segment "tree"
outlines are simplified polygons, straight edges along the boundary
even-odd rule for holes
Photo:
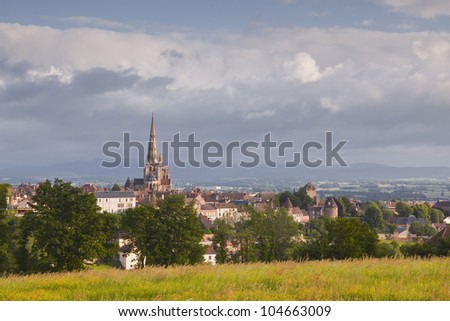
[[[382,212],[378,205],[377,204],[373,202],[369,202],[369,204],[367,207],[366,206],[364,219],[372,230],[380,231],[383,230],[385,223],[384,218],[383,220]]]
[[[55,178],[54,184],[47,180],[37,190],[33,200],[36,204],[32,205],[33,211],[25,214],[21,223],[21,271],[26,272],[49,272],[83,270],[84,266],[84,261],[105,258],[117,253],[117,248],[113,242],[118,223],[117,217],[111,214],[101,214],[96,204],[96,200],[93,194],[84,194],[80,189]]]
[[[339,213],[339,217],[344,217],[351,216],[352,204],[349,198],[345,196],[341,196],[337,198],[338,209]]]
[[[306,187],[301,187],[295,194],[294,192],[294,196],[296,196],[299,201],[299,204],[296,206],[298,206],[302,209],[306,209],[311,205],[313,204],[313,200],[308,196],[306,189]]]
[[[430,218],[431,207],[426,203],[424,204],[417,204],[412,207],[413,211],[413,215],[417,217],[418,218],[424,218],[427,223],[431,223],[431,216]]]
[[[320,218],[312,220],[311,221],[309,225],[309,229],[307,231],[306,235],[309,237],[314,238],[318,238],[323,235],[328,233],[326,229],[326,223],[329,221],[334,220],[330,217],[324,216],[320,217]]]
[[[376,247],[375,253],[375,257],[380,258],[385,257],[392,258],[396,258],[401,256],[401,254],[400,247],[398,243],[394,241],[390,241],[392,242],[379,242]]]
[[[6,185],[0,184],[0,273],[11,272],[13,268],[13,257],[10,250],[11,234],[9,230],[6,212],[7,204],[7,199],[8,189]]]
[[[378,238],[376,233],[372,231],[366,223],[361,223],[358,219],[346,218],[328,222],[327,225],[328,237],[329,245],[326,252],[326,257],[338,259],[357,258],[361,258],[365,256],[372,256],[375,254],[376,246],[378,242]]]
[[[422,234],[422,230],[423,224],[421,222],[417,221],[413,222],[412,222],[409,228],[409,232],[418,236],[421,236]]]
[[[111,191],[121,191],[121,188],[119,184],[116,183],[112,186]]]
[[[382,208],[382,211],[383,219],[386,220],[395,216],[394,210],[393,212],[391,209],[386,208]]]
[[[236,241],[240,246],[240,250],[238,254],[240,258],[240,262],[250,262],[259,261],[263,262],[282,261],[290,258],[290,252],[293,246],[295,238],[300,232],[298,226],[290,215],[283,209],[275,210],[271,208],[267,208],[263,211],[258,211],[250,207],[248,210],[248,216],[242,219],[235,224],[235,235]]]
[[[375,256],[378,239],[376,233],[372,231],[366,223],[361,223],[357,218],[338,218],[333,220],[323,220],[324,227],[325,231],[312,238],[307,242],[298,245],[294,252],[294,259],[337,259],[360,258],[367,256]],[[322,219],[316,220],[321,221]]]
[[[299,234],[299,230],[297,225],[284,209],[275,210],[271,208],[266,208],[262,213],[251,209],[250,222],[250,227],[256,237],[255,249],[256,251],[258,260],[264,262],[280,261],[288,259],[288,251],[292,244],[293,237]]]
[[[408,217],[413,214],[413,210],[412,209],[407,203],[403,202],[397,202],[396,205],[396,211],[400,217]]]
[[[292,193],[288,191],[285,191],[279,194],[278,195],[279,204],[282,206],[286,200],[287,199],[289,198],[291,202],[294,207],[298,207],[301,205],[301,201],[300,200],[297,196]]]
[[[450,256],[450,237],[444,238],[445,237],[441,237],[438,239],[437,254],[437,255],[442,256]]]
[[[194,264],[202,262],[205,249],[200,243],[203,234],[194,209],[193,204],[185,205],[184,195],[170,195],[163,200],[159,200],[156,207],[146,206],[141,206],[134,209],[130,209],[125,212],[122,219],[122,229],[129,237],[132,245],[136,247],[140,254],[141,263],[145,258],[148,265],[160,265],[164,266]]]
[[[412,244],[405,244],[400,247],[400,249],[403,255],[407,257],[416,257],[427,258],[432,256],[436,254],[437,250],[430,242],[426,242],[420,243],[421,242],[416,242]]]
[[[434,208],[431,208],[430,213],[430,218],[432,223],[442,223],[444,218],[444,216],[443,212],[438,209]]]
[[[431,236],[435,234],[436,234],[437,231],[431,225],[427,224],[425,225],[418,221],[414,221],[416,222],[412,222],[409,228],[409,232],[416,235],[417,236]]]
[[[227,242],[232,236],[233,232],[230,225],[223,219],[219,219],[214,222],[216,227],[214,233],[213,242],[213,246],[216,253],[216,263],[225,263],[228,261],[228,257]]]

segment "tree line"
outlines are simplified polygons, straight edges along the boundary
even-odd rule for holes
[[[19,273],[23,274],[82,270],[89,264],[99,261],[108,261],[119,253],[117,238],[119,232],[125,234],[137,251],[141,253],[141,258],[146,257],[147,264],[154,265],[195,264],[203,261],[204,247],[199,244],[203,234],[192,204],[185,205],[184,197],[179,195],[171,195],[158,202],[157,206],[140,206],[120,215],[101,212],[94,194],[82,192],[80,188],[72,186],[71,183],[56,179],[53,184],[48,180],[39,186],[33,198],[32,211],[25,213],[23,217],[18,217],[13,214],[8,214],[6,199],[9,187],[0,184],[0,273]]]
[[[208,232],[201,227],[192,203],[187,205],[183,195],[170,195],[159,201],[156,206],[142,205],[121,214],[101,213],[93,193],[83,193],[81,189],[57,179],[53,182],[47,181],[41,184],[33,198],[32,210],[20,218],[7,210],[8,185],[0,185],[0,273],[37,273],[81,270],[94,262],[111,260],[119,251],[117,239],[120,234],[129,241],[128,251],[134,250],[140,254],[140,267],[145,264],[162,266],[196,264],[203,262],[205,247],[200,244],[203,234]],[[283,208],[275,209],[269,206],[260,212],[249,206],[243,216],[217,220],[213,230],[213,245],[218,263],[268,262],[294,260],[346,259],[350,258],[412,256],[450,255],[450,240],[439,240],[438,245],[425,242],[409,245],[400,245],[394,242],[380,242],[376,233],[393,230],[388,220],[392,214],[375,202],[369,202],[356,206],[346,198],[336,198],[340,213],[337,219],[322,217],[305,225],[296,223]],[[416,215],[429,222],[442,220],[442,216],[426,205],[406,206],[399,201],[397,212],[403,216]],[[293,194],[297,199],[291,202],[302,207],[310,206],[311,200],[301,189]],[[287,192],[279,194],[278,202],[290,196]],[[420,230],[423,226],[414,226]]]

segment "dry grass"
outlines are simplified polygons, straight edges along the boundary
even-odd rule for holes
[[[102,269],[83,272],[26,276],[13,276],[0,279],[0,300],[450,300],[450,259],[436,259],[427,260],[401,259],[372,259],[353,261],[328,261],[316,262],[231,265],[160,268],[161,267],[149,267],[142,270],[126,271],[115,269]]]

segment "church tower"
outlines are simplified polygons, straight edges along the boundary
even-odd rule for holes
[[[166,166],[162,166],[163,161],[161,155],[158,154],[156,139],[156,130],[154,122],[154,116],[152,112],[152,118],[151,122],[150,135],[148,147],[148,152],[146,162],[144,169],[144,188],[152,192],[170,192],[172,189],[170,176],[169,172],[169,168]]]

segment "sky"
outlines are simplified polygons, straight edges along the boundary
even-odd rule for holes
[[[36,166],[102,158],[102,145],[108,141],[121,141],[124,132],[129,132],[133,140],[144,142],[148,139],[151,114],[155,114],[158,141],[169,141],[178,131],[183,138],[192,132],[202,142],[217,140],[225,144],[231,141],[261,140],[268,131],[276,141],[293,141],[298,148],[312,139],[324,143],[325,131],[333,131],[335,140],[349,140],[341,152],[347,163],[378,163],[397,166],[450,166],[450,0],[270,0],[210,1],[206,0],[120,1],[18,1],[0,0],[0,168]]]

